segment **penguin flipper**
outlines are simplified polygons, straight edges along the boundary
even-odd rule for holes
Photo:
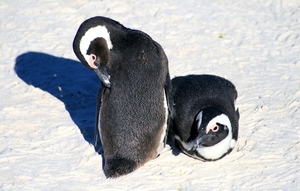
[[[239,119],[240,118],[239,109],[238,107],[236,110],[237,119]]]
[[[164,140],[164,144],[163,146],[165,147],[167,143],[169,131],[170,126],[172,119],[171,119],[173,103],[172,99],[171,92],[172,85],[169,73],[168,73],[166,77],[166,82],[164,88],[165,93],[166,97],[167,104],[168,108],[167,125],[166,132]]]
[[[99,152],[102,147],[101,141],[100,128],[100,112],[102,101],[102,96],[105,87],[102,86],[102,83],[99,88],[98,94],[97,96],[96,113],[96,121],[94,133],[94,145],[96,152]]]

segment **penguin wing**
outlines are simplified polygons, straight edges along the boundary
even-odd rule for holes
[[[172,85],[169,73],[168,71],[166,78],[165,86],[164,87],[166,98],[168,109],[168,113],[166,117],[167,117],[167,127],[165,136],[164,141],[164,148],[167,142],[168,135],[169,129],[170,124],[172,119],[171,120],[172,108],[173,103],[172,99],[171,92]]]
[[[101,83],[98,91],[96,107],[96,116],[94,136],[94,146],[96,151],[98,152],[102,150],[101,138],[100,127],[100,114],[102,102],[102,96],[106,88],[102,86],[102,84]]]
[[[199,107],[197,103],[195,103],[196,96],[193,91],[191,91],[190,84],[190,80],[188,80],[186,76],[182,76],[178,77],[172,78],[172,124],[171,128],[175,135],[179,136],[182,141],[186,141],[190,136],[193,123],[196,115],[198,111]]]
[[[240,119],[239,109],[237,108],[234,114],[236,114],[231,118],[233,118],[232,123],[232,129],[233,139],[237,140],[238,139],[239,125],[239,117]]]

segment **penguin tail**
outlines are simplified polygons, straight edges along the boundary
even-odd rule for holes
[[[136,162],[134,161],[122,158],[116,158],[112,159],[109,159],[105,161],[104,169],[104,173],[107,179],[108,178],[116,178],[120,176],[128,174],[134,171],[137,167],[138,166]]]

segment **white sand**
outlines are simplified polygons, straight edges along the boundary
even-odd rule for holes
[[[296,0],[266,0],[244,1],[226,0],[198,1],[194,0],[182,1],[160,1],[156,0],[142,1],[131,0],[123,1],[109,1],[65,0],[61,2],[45,1],[11,1],[0,2],[0,94],[1,98],[0,111],[0,190],[173,190],[177,191],[212,190],[300,190],[300,26],[300,2]],[[236,85],[239,95],[237,104],[241,114],[238,152],[234,152],[217,162],[201,162],[181,154],[174,156],[168,146],[162,155],[129,175],[116,179],[106,179],[103,173],[101,156],[96,153],[90,143],[93,137],[96,96],[99,81],[95,74],[78,62],[72,50],[72,40],[79,26],[85,19],[96,15],[102,15],[117,20],[127,27],[142,30],[162,45],[168,57],[171,77],[182,75],[208,73],[222,76],[230,80]]]

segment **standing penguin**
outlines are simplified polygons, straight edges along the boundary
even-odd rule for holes
[[[171,127],[176,141],[183,152],[191,157],[205,161],[214,161],[220,159],[231,152],[235,146],[238,136],[238,126],[239,114],[238,110],[235,110],[235,101],[237,97],[237,92],[235,86],[229,81],[221,77],[210,75],[189,75],[182,77],[177,77],[172,80],[172,94],[173,98],[172,121]]]
[[[168,97],[170,92],[171,82],[169,75],[167,58],[161,46],[146,34],[140,31],[127,28],[122,25],[118,22],[108,18],[98,16],[88,19],[81,24],[74,39],[73,46],[74,51],[79,60],[87,67],[95,71],[102,81],[102,87],[100,88],[97,100],[96,129],[96,139],[98,134],[100,135],[104,157],[104,172],[107,178],[112,178],[127,174],[133,171],[151,159],[156,158],[164,145],[168,123],[169,103]]]

